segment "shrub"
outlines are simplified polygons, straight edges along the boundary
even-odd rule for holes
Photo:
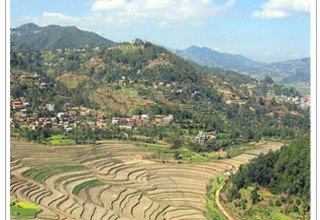
[[[275,205],[279,207],[282,206],[282,202],[278,199],[277,201],[276,199]]]

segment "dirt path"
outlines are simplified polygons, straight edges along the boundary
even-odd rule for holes
[[[223,184],[222,187],[221,185],[217,191],[216,190],[215,201],[218,207],[225,217],[227,217],[228,220],[235,220],[234,218],[229,215],[229,214],[224,208],[220,202],[220,192],[223,187]]]

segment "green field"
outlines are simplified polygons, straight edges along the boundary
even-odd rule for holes
[[[191,162],[199,163],[206,162],[208,159],[185,148],[175,149],[171,149],[166,146],[157,145],[149,144],[138,144],[137,146],[141,148],[145,149],[149,151],[154,152],[152,156],[152,157],[157,158],[174,158],[175,152],[178,152],[179,157],[181,158],[180,160]]]
[[[74,188],[72,193],[76,195],[78,195],[81,190],[87,187],[91,187],[101,185],[104,183],[102,181],[98,179],[93,179],[95,180],[92,180],[82,183],[78,185]]]
[[[40,209],[38,206],[31,204],[23,202],[14,201],[10,203],[10,215],[16,217],[16,218],[27,219],[31,219],[35,218]]]
[[[54,145],[71,145],[76,144],[75,140],[69,139],[67,138],[63,135],[51,135],[53,136],[47,139],[49,143],[49,144]]]
[[[32,169],[27,171],[22,174],[22,176],[26,178],[31,179],[39,183],[43,183],[46,178],[46,177],[60,173],[70,171],[75,171],[84,170],[85,168],[85,167],[78,165],[72,165],[68,166],[63,166],[49,167]]]
[[[310,95],[311,93],[311,88],[308,86],[301,84],[284,84],[285,86],[291,88],[289,87],[293,87],[303,95]]]

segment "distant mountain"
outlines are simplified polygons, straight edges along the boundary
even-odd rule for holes
[[[183,50],[176,50],[175,53],[181,57],[188,60],[192,61],[204,66],[217,67],[230,70],[242,71],[244,72],[249,71],[256,68],[257,70],[263,64],[253,60],[252,60],[243,56],[229,53],[222,53],[211,49],[206,47],[190,46],[192,47],[187,48]]]
[[[261,73],[264,73],[271,76],[271,77],[280,78],[282,83],[289,83],[306,82],[310,82],[310,58],[303,58],[303,59],[284,61],[286,62],[280,62],[267,64],[263,65],[261,69],[260,70]]]
[[[116,44],[116,43],[110,40],[104,38],[95,33],[81,30],[74,26],[63,27],[56,25],[51,25],[43,27],[38,26],[32,23],[28,23],[20,26],[16,28],[11,28],[11,42],[18,46],[23,47],[28,49],[39,50],[49,50],[67,48],[75,49],[76,48],[83,48],[87,46],[112,46]]]
[[[204,66],[215,67],[224,68],[222,69],[232,70],[248,74],[249,75],[258,77],[267,75],[273,77],[277,81],[284,83],[308,83],[310,80],[310,58],[306,58],[295,60],[291,60],[283,62],[267,63],[262,63],[245,57],[241,55],[232,54],[228,53],[222,53],[211,49],[206,47],[192,46],[188,48],[183,50],[175,50],[174,52],[181,57],[188,60]]]

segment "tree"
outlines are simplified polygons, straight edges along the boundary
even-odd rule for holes
[[[265,76],[263,80],[261,81],[264,83],[269,84],[269,85],[274,83],[273,79],[269,76]]]
[[[261,197],[258,193],[258,189],[260,188],[256,187],[255,189],[251,191],[250,195],[252,202],[253,205],[257,204],[260,200],[261,202]]]

